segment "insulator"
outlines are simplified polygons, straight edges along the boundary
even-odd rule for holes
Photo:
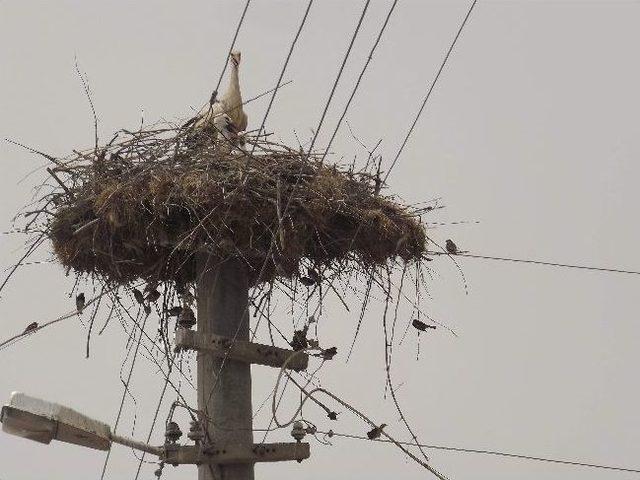
[[[190,430],[186,437],[193,441],[197,444],[203,440],[205,436],[204,431],[201,424],[199,420],[192,420],[190,423]]]
[[[301,442],[303,438],[304,438],[306,434],[306,430],[303,423],[300,421],[296,421],[293,425],[292,432],[291,430],[291,435],[297,442]]]
[[[162,475],[164,466],[164,462],[160,462],[158,468],[154,471],[154,475],[159,479]]]
[[[187,329],[191,329],[196,323],[196,319],[194,313],[192,309],[188,307],[183,307],[178,317],[177,322],[179,326]]]
[[[182,436],[182,432],[180,428],[176,422],[171,421],[167,425],[165,435],[166,441],[169,443],[176,443],[181,436]]]

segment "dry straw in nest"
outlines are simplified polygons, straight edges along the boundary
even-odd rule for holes
[[[196,253],[205,252],[222,261],[230,257],[242,258],[246,264],[252,284],[298,275],[303,262],[320,268],[369,270],[392,261],[419,261],[426,252],[426,234],[422,223],[409,209],[379,194],[380,182],[376,175],[324,165],[317,157],[270,142],[265,138],[249,137],[247,145],[256,145],[252,156],[244,148],[221,148],[221,140],[213,142],[205,132],[197,134],[178,128],[163,128],[154,130],[120,133],[125,139],[57,163],[50,171],[64,188],[50,199],[56,206],[45,227],[59,262],[78,273],[96,275],[109,283],[126,284],[134,280],[192,282],[195,278]]]

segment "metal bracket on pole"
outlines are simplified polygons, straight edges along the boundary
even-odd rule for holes
[[[176,349],[188,349],[204,351],[218,357],[227,358],[252,364],[256,364],[281,368],[289,358],[286,368],[296,371],[300,371],[306,369],[308,365],[308,355],[300,351],[294,357],[290,358],[296,351],[272,346],[244,341],[208,333],[200,333],[184,328],[177,328],[175,338]]]
[[[163,459],[166,463],[174,465],[185,464],[214,464],[218,465],[243,464],[262,462],[274,462],[295,460],[299,462],[310,457],[310,447],[308,443],[274,443],[254,444],[250,446],[232,445],[204,448],[200,446],[183,446],[166,449]]]

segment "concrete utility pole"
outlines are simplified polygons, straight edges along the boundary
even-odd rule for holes
[[[206,412],[207,418],[202,419],[206,426],[211,441],[217,444],[253,445],[251,385],[251,367],[249,363],[216,356],[206,351],[197,351],[197,386],[198,410]],[[197,334],[214,334],[241,341],[249,342],[248,293],[248,280],[245,266],[237,259],[228,260],[221,264],[215,264],[209,255],[201,254],[198,258],[197,297]],[[198,480],[254,480],[254,463],[249,463],[220,465],[221,479],[215,478],[209,465],[198,465]]]

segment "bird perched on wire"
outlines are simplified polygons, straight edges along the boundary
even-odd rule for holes
[[[450,239],[448,239],[445,246],[446,250],[449,254],[454,255],[458,254],[459,252],[457,245]]]
[[[235,131],[240,132],[246,130],[248,123],[248,118],[243,109],[243,104],[239,81],[239,66],[241,59],[241,54],[238,50],[230,53],[229,59],[230,71],[229,83],[226,91],[219,99],[214,92],[212,100],[206,110],[200,114],[195,123],[195,128],[204,128],[210,125],[214,122],[215,118],[222,114],[228,114]]]
[[[23,332],[23,334],[25,334],[32,331],[37,329],[38,327],[38,323],[36,322],[32,322],[27,326]]]
[[[135,288],[131,291],[133,291],[133,295],[135,299],[138,303],[142,305],[145,303],[145,299],[143,293],[139,290],[136,288]]]
[[[151,303],[155,302],[160,298],[161,294],[156,288],[151,287],[145,290],[147,292],[146,296],[146,300]]]
[[[379,438],[381,436],[383,429],[387,426],[384,423],[379,426],[374,427],[373,429],[368,432],[367,431],[367,436],[370,440],[374,440]]]
[[[428,329],[436,329],[436,326],[427,324],[415,318],[412,322],[412,326],[418,330],[421,331],[425,331]]]
[[[83,310],[85,305],[85,297],[84,293],[81,293],[76,296],[76,306],[78,313],[82,313]]]
[[[325,360],[332,360],[333,358],[337,353],[337,347],[334,346],[323,350],[321,352],[321,357]]]
[[[309,325],[305,325],[301,330],[295,330],[293,336],[292,340],[290,343],[292,349],[297,351],[306,349],[308,346],[308,341],[307,337]]]

